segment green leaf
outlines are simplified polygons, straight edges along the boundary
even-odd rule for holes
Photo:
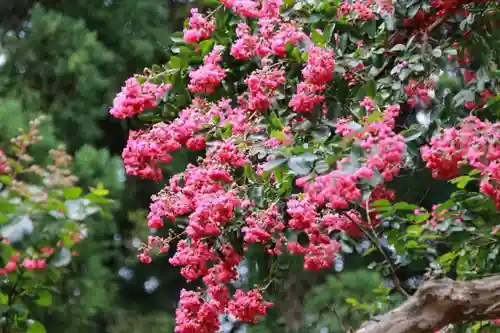
[[[353,253],[353,251],[352,247],[348,245],[348,244],[343,241],[341,243],[341,248],[342,252],[350,254],[351,253]]]
[[[410,204],[406,202],[398,202],[393,206],[395,210],[414,210],[418,208],[419,207],[413,204]]]
[[[373,202],[372,203],[371,205],[375,207],[386,207],[391,206],[391,202],[388,200],[377,200]]]
[[[474,178],[466,175],[465,176],[461,176],[450,180],[450,183],[455,184],[456,184],[457,188],[462,189],[464,189],[470,181],[474,180]]]
[[[8,239],[12,242],[18,242],[22,240],[25,236],[30,234],[34,231],[34,226],[33,222],[29,216],[15,216],[13,221],[7,224],[3,225],[0,231],[0,236]]]
[[[402,81],[406,80],[407,77],[411,74],[411,70],[408,68],[404,68],[400,71],[399,75],[399,79]]]
[[[458,255],[457,253],[453,252],[449,252],[441,256],[437,259],[437,262],[441,265],[445,266],[450,266],[453,261]]]
[[[50,306],[52,303],[52,295],[49,291],[45,290],[42,290],[38,292],[38,298],[35,303],[41,306]]]
[[[402,133],[405,138],[405,139],[406,142],[410,142],[415,140],[422,136],[425,132],[425,128],[419,127],[420,128],[414,127],[412,127],[407,130],[403,131]]]
[[[423,227],[419,225],[413,225],[409,226],[406,232],[409,237],[419,237],[423,230]]]
[[[27,333],[46,333],[46,329],[45,328],[40,322],[36,321],[31,321],[28,326]]]
[[[178,69],[183,68],[184,63],[182,59],[176,56],[171,56],[168,64],[169,68],[174,69]]]
[[[12,213],[16,211],[16,205],[13,204],[5,200],[1,200],[3,201],[0,201],[0,212],[3,213]]]
[[[346,303],[351,304],[349,305],[355,306],[359,304],[358,300],[357,300],[354,298],[348,298],[344,301],[346,301]]]
[[[271,123],[275,128],[282,129],[283,127],[283,125],[281,121],[278,117],[274,112],[271,112],[270,115],[270,119]]]
[[[446,52],[444,53],[451,55],[457,55],[458,53],[456,49],[448,49],[444,51]]]
[[[288,165],[290,169],[298,175],[303,176],[310,174],[311,170],[311,169],[307,164],[307,159],[304,158],[299,155],[300,156],[292,156],[288,161]]]
[[[410,249],[415,248],[419,248],[422,246],[420,245],[415,240],[411,240],[406,243],[405,247]]]
[[[330,168],[329,163],[325,160],[319,160],[315,165],[314,169],[318,174],[322,174],[328,172]]]
[[[184,41],[183,35],[184,36],[183,32],[177,31],[178,32],[174,32],[171,36],[172,41],[175,43],[183,43]]]
[[[325,43],[325,39],[322,34],[317,31],[318,30],[313,30],[311,34],[312,39],[313,41],[317,46],[324,47]]]
[[[70,188],[66,188],[63,190],[64,198],[70,200],[79,198],[83,192],[83,191],[81,188],[77,187],[68,187]]]
[[[361,31],[362,32],[367,34],[368,36],[373,38],[376,34],[377,27],[377,23],[376,20],[368,20],[367,22],[362,25],[360,29]]]
[[[416,72],[420,72],[424,71],[424,66],[422,64],[418,63],[416,64],[411,64],[410,63],[409,68],[412,70]]]
[[[199,42],[201,54],[204,56],[208,54],[211,50],[213,45],[214,45],[214,41],[210,39],[208,40],[201,41],[200,44]]]
[[[57,253],[55,257],[51,262],[51,266],[59,268],[59,267],[63,267],[69,265],[71,261],[72,257],[72,254],[69,248],[61,248],[61,250]]]
[[[396,45],[390,49],[390,52],[397,52],[406,50],[406,46],[402,44],[398,44]]]
[[[86,195],[85,198],[90,200],[92,203],[100,205],[103,204],[108,204],[110,201],[107,199],[94,193],[90,193]]]
[[[6,175],[2,175],[1,177],[0,175],[0,183],[7,184],[5,185],[10,185],[12,180],[10,176]]]
[[[420,3],[419,3],[411,5],[408,9],[408,14],[407,14],[409,18],[413,18],[417,13],[420,9],[421,7]]]
[[[283,164],[289,160],[286,158],[277,158],[272,160],[271,160],[264,164],[263,169],[265,171],[270,171]]]
[[[475,93],[474,91],[466,90],[462,90],[457,94],[455,95],[453,99],[454,107],[458,107],[463,105],[466,102],[470,102],[475,100]]]

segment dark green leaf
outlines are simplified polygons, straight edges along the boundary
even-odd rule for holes
[[[263,169],[265,171],[270,171],[283,164],[289,160],[286,158],[276,158],[274,159],[273,159],[264,164]]]
[[[303,176],[307,175],[311,172],[311,168],[307,165],[307,160],[298,156],[292,156],[288,161],[288,165],[290,169],[298,175]]]

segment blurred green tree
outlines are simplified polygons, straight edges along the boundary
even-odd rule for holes
[[[39,128],[44,139],[32,154],[39,164],[44,164],[50,149],[63,141],[74,156],[73,172],[79,177],[81,186],[96,186],[102,183],[110,192],[110,197],[114,200],[113,219],[104,223],[100,220],[88,219],[89,232],[87,240],[78,249],[79,255],[73,264],[73,274],[59,283],[63,291],[43,318],[49,332],[120,332],[125,329],[134,332],[150,331],[165,332],[165,325],[150,326],[152,316],[142,318],[136,309],[140,308],[147,314],[160,306],[156,319],[169,322],[178,294],[180,283],[178,276],[158,267],[146,270],[130,279],[123,278],[117,273],[124,268],[134,272],[137,240],[132,238],[133,231],[145,220],[130,218],[134,212],[147,207],[150,195],[158,190],[158,184],[138,182],[124,177],[123,164],[119,156],[130,128],[138,125],[128,122],[120,122],[108,117],[109,106],[126,78],[141,70],[144,64],[165,62],[169,55],[169,26],[181,27],[188,8],[183,4],[176,5],[176,11],[169,11],[170,3],[164,0],[124,1],[79,0],[70,2],[60,0],[22,1],[3,1],[0,6],[0,142],[4,142],[21,128],[26,128],[30,119],[42,114],[48,116]],[[154,294],[148,294],[143,285],[152,276],[159,278],[159,285]]]

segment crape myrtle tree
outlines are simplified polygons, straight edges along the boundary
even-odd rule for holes
[[[218,7],[204,13],[193,8],[182,32],[173,34],[174,54],[166,65],[156,65],[127,80],[109,113],[118,118],[138,117],[147,124],[142,129],[131,131],[122,155],[128,175],[161,181],[163,165],[175,162],[175,152],[182,149],[199,150],[204,157],[170,180],[165,188],[151,198],[148,225],[152,232],[138,257],[148,264],[157,253],[171,255],[169,260],[194,287],[190,290],[182,290],[176,314],[176,333],[219,331],[221,316],[227,315],[241,322],[255,323],[273,308],[273,290],[291,273],[284,268],[295,257],[303,258],[303,269],[310,271],[329,270],[354,247],[360,256],[378,252],[381,259],[368,265],[391,279],[390,289],[407,300],[391,312],[381,315],[381,302],[364,308],[376,317],[359,328],[359,332],[430,332],[452,325],[467,325],[474,332],[500,317],[500,278],[496,276],[499,258],[498,222],[500,202],[500,129],[496,122],[499,110],[498,83],[499,19],[498,2],[461,0],[409,1],[258,1],[224,0]],[[415,285],[400,273],[407,266],[428,281]],[[242,279],[242,266],[257,271],[260,281]],[[347,303],[359,307],[357,299],[347,298]]]

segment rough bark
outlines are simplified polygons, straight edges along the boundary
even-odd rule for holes
[[[356,333],[432,333],[436,329],[441,328],[449,324],[453,324],[495,319],[500,318],[500,274],[489,278],[470,281],[456,281],[449,279],[429,280],[418,291],[399,307],[379,317],[374,319],[365,326],[357,330]]]

